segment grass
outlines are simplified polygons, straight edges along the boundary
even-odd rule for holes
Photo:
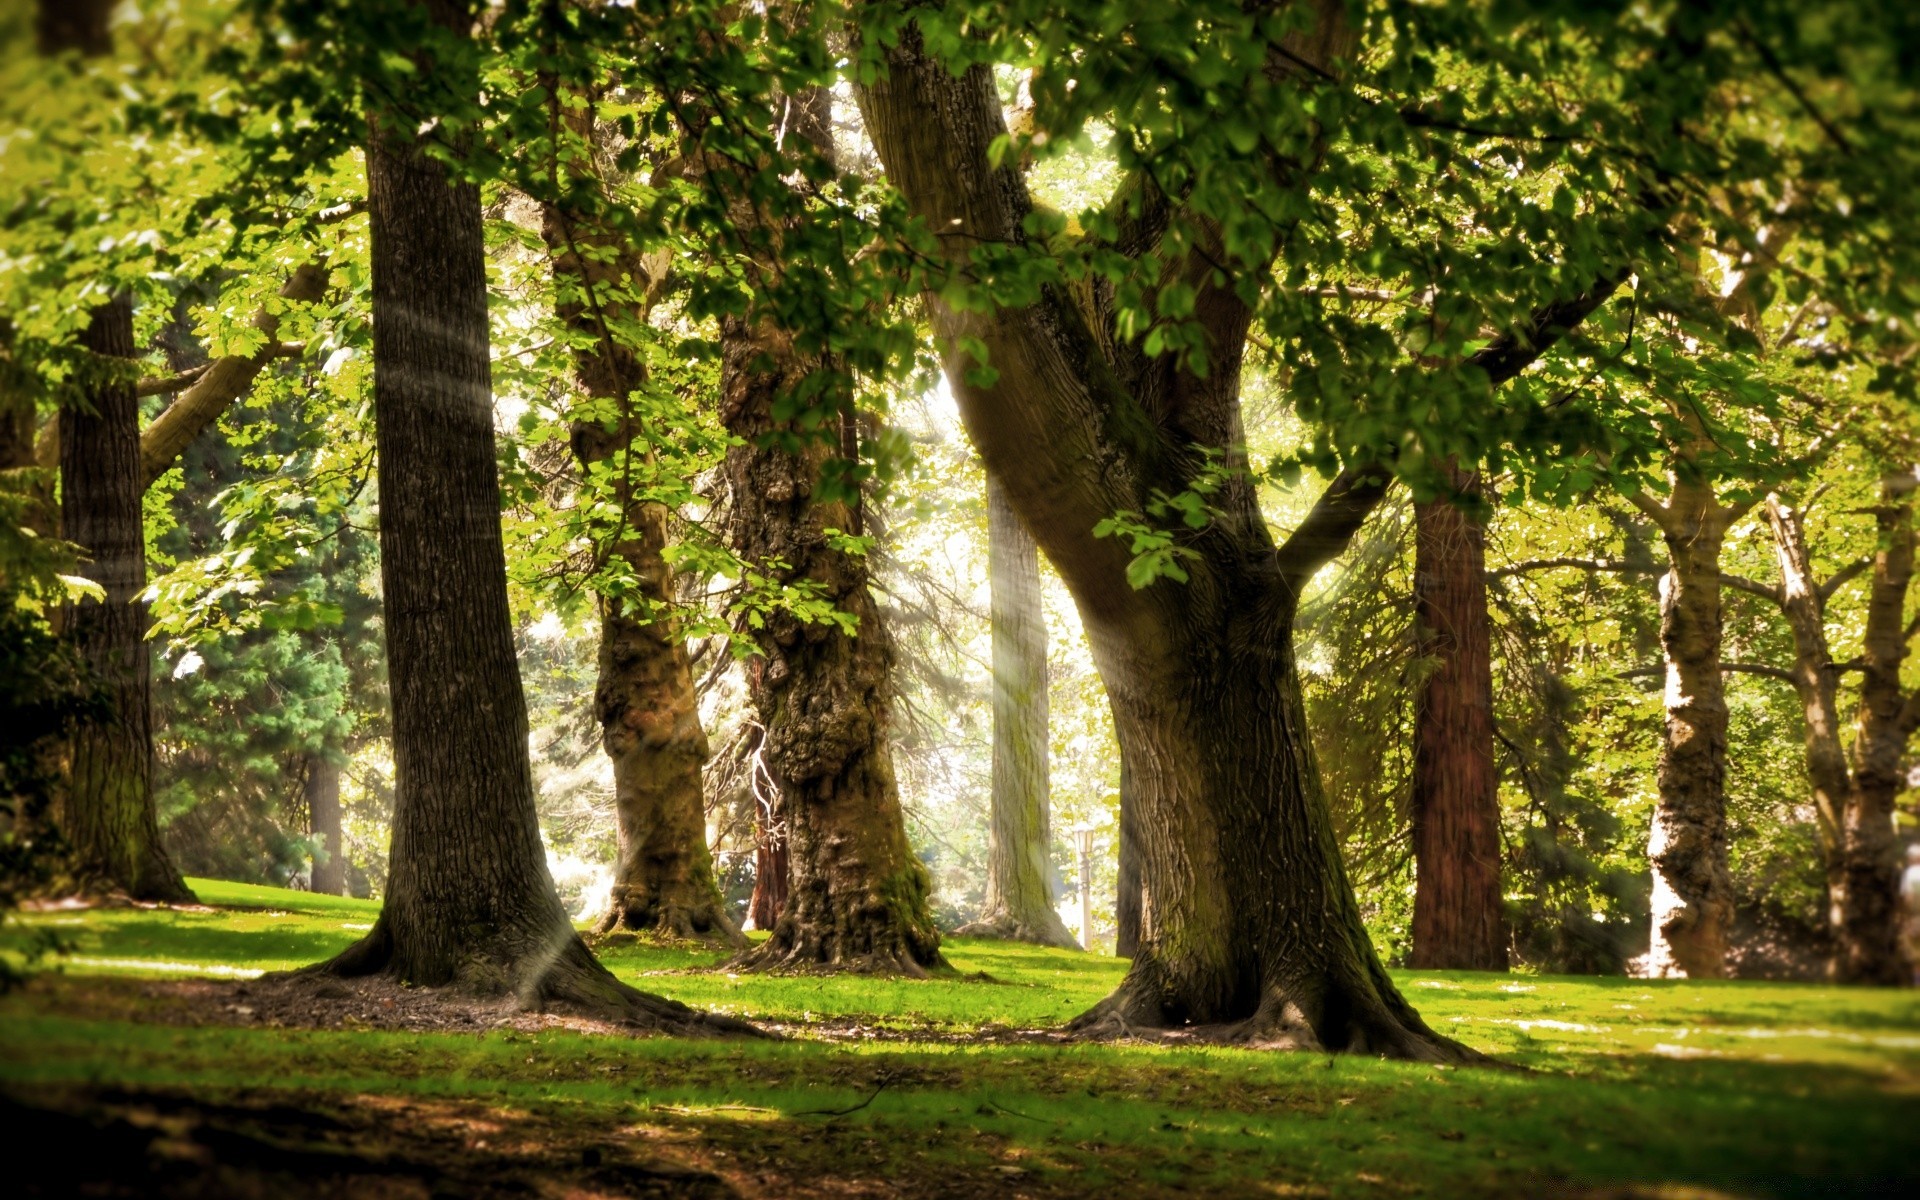
[[[819,1194],[870,1186],[934,1195],[936,1179],[1039,1195],[1411,1195],[1514,1194],[1630,1185],[1642,1194],[1824,1195],[1877,1193],[1915,1177],[1910,1148],[1920,1111],[1920,1002],[1913,993],[1790,985],[1397,972],[1399,982],[1435,1027],[1532,1071],[1450,1070],[1358,1059],[1194,1048],[910,1042],[735,1044],[620,1038],[559,1030],[474,1035],[304,1031],[146,1024],[133,1005],[110,1016],[78,1016],[42,987],[0,1002],[0,1079],[34,1087],[79,1083],[185,1088],[212,1096],[270,1088],[315,1097],[385,1097],[531,1113],[644,1139],[735,1180],[743,1194]],[[1060,1022],[1104,995],[1125,968],[1115,959],[958,939],[948,946],[956,974],[925,981],[735,976],[710,970],[720,956],[681,949],[623,946],[604,956],[614,971],[638,986],[695,1004],[773,1020],[832,1018],[869,1025],[959,1031],[990,1023],[1027,1027]],[[211,911],[120,910],[32,915],[76,945],[66,975],[233,973],[297,966],[345,946],[374,918],[373,904],[193,880]]]

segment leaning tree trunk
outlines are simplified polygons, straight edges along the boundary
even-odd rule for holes
[[[993,736],[987,888],[981,917],[956,932],[964,935],[1003,938],[1068,948],[1080,946],[1056,912],[1051,865],[1047,649],[1037,549],[998,484],[989,476],[988,495],[991,604]]]
[[[138,598],[146,583],[138,404],[130,360],[135,356],[132,307],[124,296],[95,309],[81,341],[95,357],[82,403],[66,409],[60,452],[63,536],[83,548],[87,558],[79,570],[103,589],[103,599],[84,598],[66,611],[65,631],[101,689],[106,704],[75,727],[70,740],[69,778],[55,810],[55,822],[71,848],[73,874],[82,891],[122,891],[138,899],[189,901],[194,898],[161,843],[152,793],[151,689],[146,607]]]
[[[543,228],[554,266],[561,318],[583,339],[573,352],[577,379],[592,412],[572,424],[572,445],[584,475],[583,492],[603,519],[596,522],[595,537],[624,568],[626,588],[599,598],[601,629],[595,702],[604,747],[613,764],[618,846],[609,908],[596,922],[596,933],[620,930],[679,938],[711,936],[735,944],[742,940],[725,910],[707,841],[702,771],[709,753],[685,642],[675,611],[674,575],[666,560],[669,511],[635,483],[646,474],[634,442],[648,435],[633,410],[633,394],[645,381],[645,364],[622,332],[644,324],[653,282],[638,256],[596,223],[592,215],[552,201],[545,206]]]
[[[943,962],[928,903],[929,877],[908,843],[891,757],[892,647],[870,589],[869,561],[834,546],[827,529],[860,533],[858,504],[814,499],[822,467],[839,447],[800,435],[800,450],[788,450],[772,438],[785,430],[773,415],[778,399],[801,383],[808,370],[776,332],[755,333],[740,319],[723,321],[723,421],[743,442],[728,453],[734,550],[781,584],[808,588],[856,623],[853,635],[830,622],[804,622],[785,610],[772,612],[754,636],[760,655],[749,664],[750,692],[765,733],[761,754],[779,794],[789,857],[789,895],[769,940],[746,955],[742,964],[758,968],[828,968],[918,975]]]
[[[1418,654],[1433,665],[1419,696],[1415,723],[1412,822],[1416,883],[1410,963],[1416,968],[1504,971],[1509,964],[1503,905],[1498,777],[1493,757],[1494,725],[1489,623],[1486,597],[1484,528],[1450,496],[1416,505],[1415,595]],[[1448,483],[1464,496],[1479,494],[1476,476],[1454,470]]]
[[[1880,545],[1874,558],[1862,656],[1864,670],[1853,755],[1853,782],[1840,829],[1837,889],[1830,898],[1838,944],[1835,974],[1849,982],[1896,984],[1905,981],[1898,935],[1899,845],[1893,824],[1896,797],[1905,784],[1904,760],[1908,740],[1916,723],[1915,698],[1902,687],[1901,672],[1907,653],[1906,601],[1914,569],[1915,542],[1911,506],[1915,480],[1910,474],[1884,477],[1876,514]]]
[[[341,765],[324,752],[308,756],[304,793],[308,810],[310,832],[317,842],[310,879],[310,888],[314,893],[338,896],[347,894],[341,799]]]
[[[534,804],[527,721],[508,608],[492,418],[485,249],[479,188],[451,181],[445,168],[395,128],[412,130],[421,113],[404,108],[376,115],[367,153],[371,229],[374,383],[382,574],[396,785],[386,902],[372,932],[316,971],[349,976],[380,974],[405,984],[545,1005],[675,1029],[740,1026],[628,988],[600,966],[574,930],[549,875]],[[432,0],[426,7],[435,22],[464,34],[473,15],[459,0]],[[447,79],[455,64],[423,61],[414,77],[473,92],[478,80]],[[424,86],[399,104],[437,94]]]
[[[1723,510],[1707,484],[1676,479],[1663,530],[1671,567],[1661,581],[1662,637],[1666,668],[1666,725],[1657,765],[1658,800],[1653,817],[1648,851],[1653,870],[1652,923],[1648,968],[1653,975],[1716,979],[1726,973],[1727,936],[1733,910],[1725,820],[1725,786],[1728,718],[1720,663],[1722,639],[1720,559],[1726,526]]]

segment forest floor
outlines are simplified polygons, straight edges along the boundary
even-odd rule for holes
[[[954,973],[925,981],[742,976],[715,969],[724,954],[632,944],[602,948],[610,968],[638,987],[777,1027],[789,1040],[759,1043],[640,1038],[562,1018],[506,1017],[470,1033],[390,1029],[378,1012],[320,1029],[286,1027],[247,980],[330,956],[371,926],[375,904],[195,879],[206,908],[58,911],[27,914],[7,935],[59,934],[69,951],[0,1003],[0,1124],[16,1147],[2,1169],[30,1194],[176,1196],[924,1197],[1545,1195],[1594,1198],[1920,1195],[1920,993],[1804,986],[1396,971],[1398,982],[1436,1028],[1524,1070],[1454,1069],[1317,1055],[1212,1048],[1065,1043],[1047,1031],[1105,995],[1126,966],[1113,958],[954,938],[947,946]]]

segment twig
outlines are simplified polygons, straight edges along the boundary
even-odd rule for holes
[[[846,1116],[864,1109],[871,1105],[876,1098],[892,1084],[893,1079],[890,1077],[881,1079],[874,1091],[863,1101],[849,1108],[833,1110],[800,1110],[789,1115],[795,1116],[823,1116],[833,1119]]]

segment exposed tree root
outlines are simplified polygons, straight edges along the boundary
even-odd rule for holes
[[[749,944],[718,904],[661,902],[651,897],[635,896],[616,884],[609,907],[594,925],[593,933],[600,938],[626,933],[647,941],[679,942],[691,941],[743,949]]]
[[[1056,917],[1050,922],[1034,924],[1024,922],[1010,912],[1003,911],[998,913],[990,913],[953,931],[955,936],[1017,941],[1063,949],[1081,949],[1080,943],[1069,933]]]
[[[698,1011],[676,1001],[642,992],[619,981],[595,958],[580,937],[568,930],[551,949],[496,944],[464,958],[452,979],[431,989],[452,1000],[495,1013],[527,1012],[556,1013],[641,1030],[688,1036],[774,1037],[738,1018]],[[307,987],[320,999],[337,980],[383,978],[421,990],[396,951],[383,919],[368,936],[333,959],[290,974],[266,977],[260,983],[288,987]]]
[[[1138,972],[1130,975],[1116,992],[1066,1026],[1069,1033],[1083,1040],[1104,1041],[1131,1038],[1168,1043],[1197,1043],[1263,1049],[1340,1053],[1448,1065],[1501,1065],[1495,1060],[1431,1030],[1389,985],[1385,993],[1353,994],[1328,984],[1312,998],[1310,989],[1266,988],[1255,1011],[1240,1019],[1183,1022],[1170,1019],[1164,1003],[1145,981],[1151,974]]]
[[[728,964],[732,970],[773,973],[848,973],[926,978],[931,970],[948,966],[936,947],[920,945],[887,924],[860,930],[803,927],[790,915],[782,918],[767,941],[742,953]]]

